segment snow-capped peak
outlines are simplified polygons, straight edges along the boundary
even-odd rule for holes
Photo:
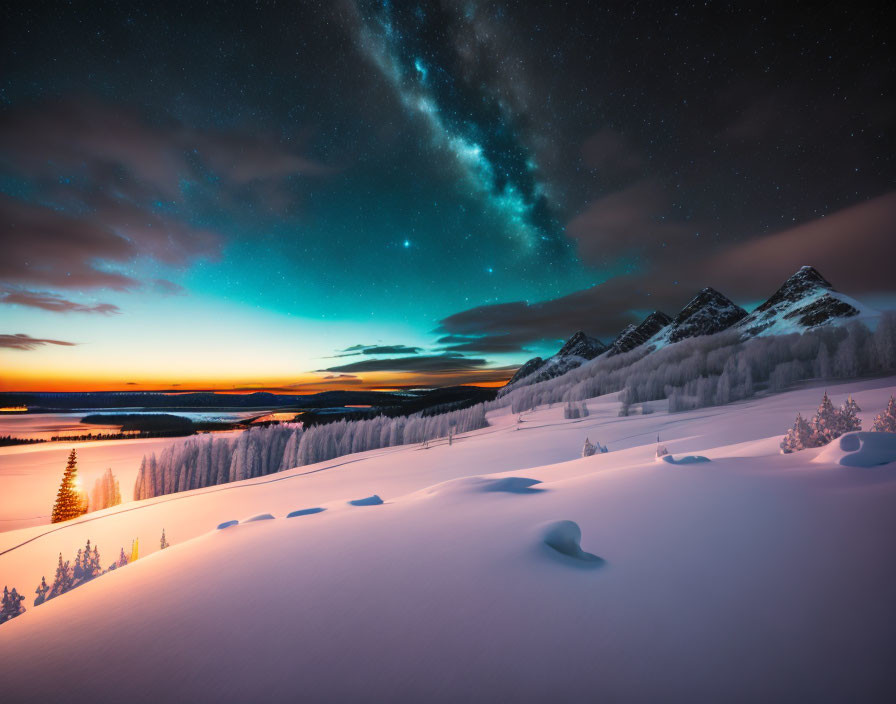
[[[783,285],[768,299],[736,325],[748,336],[782,334],[797,332],[833,322],[838,319],[847,319],[860,317],[873,317],[875,312],[867,309],[855,300],[838,292],[813,266],[803,266],[785,281]]]

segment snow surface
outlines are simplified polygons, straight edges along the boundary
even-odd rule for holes
[[[782,456],[777,445],[798,411],[811,417],[823,391],[818,387],[669,416],[658,403],[653,414],[619,418],[615,395],[589,400],[589,417],[564,421],[562,404],[517,416],[501,410],[490,415],[491,426],[444,442],[375,450],[265,477],[112,507],[60,526],[39,526],[0,534],[0,580],[30,595],[43,573],[51,578],[59,550],[68,558],[90,537],[107,563],[135,538],[152,554],[35,608],[0,627],[0,689],[7,700],[117,702],[374,701],[891,702],[896,686],[892,657],[896,627],[896,464],[854,469],[823,458],[824,447]],[[866,428],[896,388],[896,377],[826,387],[835,406],[852,393]],[[672,466],[655,460],[657,434],[673,456],[702,455],[710,462]],[[610,447],[608,453],[578,458],[586,435]],[[265,513],[276,518],[214,530],[222,521]],[[347,503],[372,494],[385,501],[373,509]],[[162,527],[173,546],[157,550]],[[305,511],[302,521],[284,518]]]
[[[77,450],[80,484],[89,489],[107,468],[111,468],[120,485],[123,501],[132,499],[134,484],[142,457],[152,453],[160,454],[166,446],[184,441],[184,437],[74,442],[50,442],[33,445],[23,445],[0,447],[0,531],[49,524],[52,505],[71,449]],[[242,431],[224,431],[215,433],[215,437],[231,437]]]

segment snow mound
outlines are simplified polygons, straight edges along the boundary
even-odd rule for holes
[[[676,459],[673,455],[664,455],[657,459],[659,459],[667,463],[675,465],[683,465],[710,462],[711,460],[705,456],[695,455],[688,455]]]
[[[538,493],[545,490],[533,487],[542,481],[523,477],[506,477],[501,479],[489,480],[485,480],[481,486],[479,491],[488,492],[500,492],[522,494]]]
[[[424,494],[435,495],[467,494],[476,493],[503,493],[526,494],[540,493],[546,490],[532,487],[541,483],[541,480],[518,476],[497,478],[478,476],[471,476],[438,484],[425,490]]]
[[[274,516],[269,513],[262,513],[264,514],[259,514],[245,520],[243,523],[248,523],[266,520],[273,520]]]
[[[602,566],[605,561],[596,555],[583,551],[580,544],[581,540],[581,530],[578,524],[569,520],[560,520],[543,525],[542,535],[543,543],[559,554],[591,567]]]
[[[221,523],[217,526],[217,530],[222,530],[230,527],[239,524],[239,520],[230,520]]]
[[[353,500],[347,502],[351,505],[356,506],[368,506],[379,505],[384,503],[382,499],[378,495],[375,494],[365,498]]]
[[[852,467],[871,467],[896,462],[896,434],[892,433],[858,431],[845,434],[830,443],[816,457],[814,461]]]
[[[310,508],[293,511],[287,514],[286,518],[298,517],[299,516],[310,515],[322,512],[327,509],[320,507],[316,507],[314,508]]]

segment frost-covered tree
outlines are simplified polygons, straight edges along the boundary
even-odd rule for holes
[[[115,562],[115,567],[119,568],[127,565],[129,560],[127,555],[122,547],[120,550],[120,554],[118,559],[116,563]]]
[[[597,451],[597,447],[590,442],[589,438],[586,438],[582,452],[582,457],[588,457],[594,455]]]
[[[103,475],[95,481],[89,500],[89,510],[91,512],[121,504],[121,495],[118,481],[112,472],[111,468],[107,468]]]
[[[35,591],[36,597],[33,603],[34,606],[38,606],[46,601],[48,592],[50,591],[50,587],[46,583],[45,577],[42,576],[41,582],[38,586]]]
[[[850,395],[842,405],[838,412],[839,424],[839,434],[861,430],[861,421],[856,414],[862,410]]]
[[[72,566],[69,561],[63,562],[62,555],[60,552],[59,555],[58,564],[53,584],[47,597],[47,600],[54,598],[70,590],[74,585],[74,578]]]
[[[77,478],[77,457],[76,452],[73,448],[70,453],[54,506],[52,511],[51,522],[55,523],[70,520],[84,514],[83,498],[79,492]]]
[[[25,597],[18,594],[15,588],[10,591],[4,586],[2,601],[0,604],[0,624],[4,623],[24,613],[26,609],[22,603]]]
[[[164,549],[170,546],[169,542],[167,541],[164,528],[163,528],[160,541],[160,549]]]
[[[787,433],[780,444],[781,452],[786,454],[791,453],[816,446],[812,434],[809,424],[802,418],[801,414],[798,413],[793,426]]]
[[[872,426],[872,431],[877,432],[885,432],[896,433],[896,399],[891,395],[886,409],[876,416]]]
[[[840,422],[839,415],[825,391],[823,398],[815,415],[809,424],[811,432],[812,440],[815,446],[819,446],[827,444],[837,437],[839,437],[840,431]]]

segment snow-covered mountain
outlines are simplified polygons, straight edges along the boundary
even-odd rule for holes
[[[672,322],[672,318],[661,311],[655,311],[649,315],[638,325],[630,324],[624,328],[611,344],[606,355],[611,356],[630,351],[639,346],[658,333]]]
[[[782,286],[768,299],[748,315],[736,323],[735,327],[743,331],[745,336],[788,334],[832,323],[845,322],[850,319],[873,317],[876,312],[867,308],[857,301],[839,292],[812,266],[804,266],[786,280]]]
[[[536,357],[527,361],[520,367],[507,384],[509,386],[526,377],[532,374],[544,365],[545,361],[542,357]]]
[[[608,347],[598,339],[590,337],[582,331],[578,331],[562,346],[558,353],[545,360],[538,357],[529,360],[519,369],[504,388],[504,390],[525,379],[525,384],[535,383],[560,376],[607,351]]]
[[[650,352],[685,339],[714,334],[731,329],[740,331],[744,338],[762,335],[780,335],[802,332],[821,326],[842,324],[854,320],[874,320],[880,313],[839,292],[812,266],[803,266],[793,275],[767,300],[749,314],[721,293],[710,287],[702,289],[673,319],[659,311],[654,311],[638,325],[630,324],[607,346],[581,332],[576,333],[557,354],[547,360],[535,357],[524,364],[499,394],[503,394],[506,390],[560,376],[601,354],[608,357],[627,352],[642,346]]]
[[[645,343],[657,348],[686,339],[720,332],[730,327],[747,315],[745,310],[711,287],[707,287],[700,291],[678,314],[671,323]]]

